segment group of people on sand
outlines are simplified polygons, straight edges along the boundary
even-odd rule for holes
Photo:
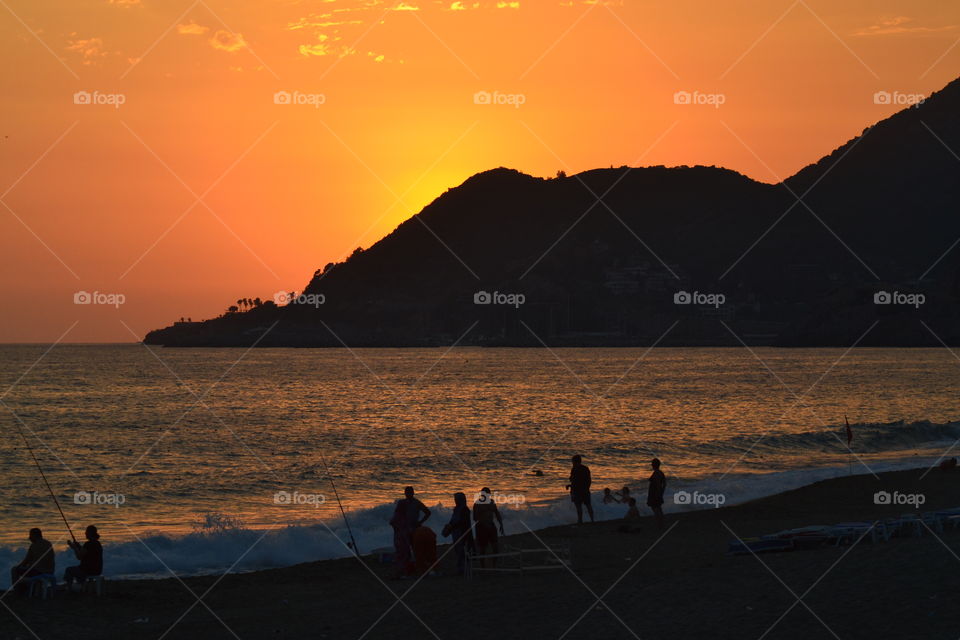
[[[503,520],[489,487],[483,487],[476,496],[472,509],[468,506],[466,494],[458,492],[453,495],[454,505],[450,520],[442,529],[442,535],[451,539],[456,556],[458,573],[463,574],[466,570],[466,551],[483,554],[489,549],[495,554],[499,552],[499,535],[503,535]],[[394,532],[394,560],[400,577],[423,575],[431,570],[436,561],[436,535],[424,524],[431,515],[431,511],[416,497],[414,488],[409,486],[404,491],[405,497],[397,501],[390,523]]]
[[[572,465],[569,477],[569,483],[566,487],[570,492],[571,500],[576,508],[578,524],[583,524],[583,510],[585,506],[592,523],[594,518],[590,492],[592,477],[589,469],[582,461],[582,456],[574,455],[571,459]],[[660,469],[662,463],[657,457],[651,460],[652,473],[648,480],[647,505],[653,513],[658,528],[662,529],[664,525],[663,508],[666,485],[666,477]],[[604,489],[602,501],[604,504],[617,503],[624,503],[628,505],[628,510],[624,520],[635,521],[641,518],[636,499],[630,495],[630,487],[624,486],[620,492],[614,495],[609,487]]]
[[[442,536],[451,538],[459,574],[466,573],[467,551],[480,555],[499,553],[499,535],[504,535],[503,520],[491,490],[485,486],[476,495],[472,508],[468,504],[466,494],[458,492],[453,495],[454,506],[450,519],[442,528]],[[436,563],[436,534],[424,524],[431,516],[431,510],[416,497],[414,488],[409,486],[404,489],[404,498],[397,501],[390,522],[394,532],[394,559],[399,577],[427,574]],[[572,466],[566,488],[576,509],[578,524],[582,524],[584,507],[593,523],[594,516],[591,498],[592,477],[590,470],[582,461],[582,456],[576,455],[571,457]],[[662,529],[664,525],[663,510],[666,481],[659,458],[651,461],[652,473],[649,479],[647,505],[653,512],[657,526]],[[630,495],[630,488],[625,486],[615,495],[609,488],[604,490],[603,503],[621,503],[629,506],[624,521],[631,522],[641,518],[636,499]],[[492,558],[491,563],[495,566],[497,558]],[[481,557],[481,564],[485,567],[485,560]]]
[[[29,532],[30,545],[24,558],[19,564],[11,568],[11,590],[20,595],[26,595],[30,580],[52,577],[55,582],[55,554],[52,543],[44,538],[40,528],[32,528]],[[64,573],[64,579],[67,591],[72,593],[74,584],[81,585],[90,577],[102,575],[103,565],[103,548],[99,540],[100,536],[96,526],[90,524],[85,530],[86,541],[82,544],[74,540],[68,542],[68,547],[79,561],[78,565],[67,567]]]

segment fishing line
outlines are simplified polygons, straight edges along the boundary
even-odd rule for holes
[[[16,423],[18,430],[23,438],[29,452],[38,469],[43,480],[65,524],[72,539],[76,543],[77,541],[64,514],[57,498],[53,491],[41,466],[30,444],[28,439],[17,419]]]

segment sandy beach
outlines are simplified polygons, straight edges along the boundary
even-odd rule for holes
[[[287,568],[215,577],[109,582],[105,596],[62,596],[50,601],[5,599],[0,615],[0,637],[7,638],[362,638],[844,638],[956,638],[960,633],[960,612],[954,600],[960,578],[960,533],[947,529],[943,534],[845,546],[751,556],[727,556],[728,541],[802,526],[886,518],[910,512],[909,507],[874,504],[875,491],[924,494],[923,511],[960,506],[960,473],[918,470],[834,479],[742,505],[668,516],[666,534],[655,530],[652,519],[644,518],[637,533],[619,532],[620,522],[555,527],[508,539],[526,547],[570,541],[575,570],[477,576],[472,582],[452,575],[452,553],[442,559],[442,575],[417,581],[392,579],[392,567],[366,560],[346,559],[303,564]]]

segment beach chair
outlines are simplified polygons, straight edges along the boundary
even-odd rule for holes
[[[22,579],[27,585],[27,592],[30,598],[38,597],[43,600],[53,597],[56,589],[56,578],[54,574],[42,574]]]
[[[948,526],[955,530],[960,524],[960,508],[952,508],[948,509],[944,509],[934,512],[936,516],[940,521],[941,531],[948,527]]]
[[[92,593],[98,597],[102,595],[105,581],[104,575],[98,575],[96,576],[87,576],[83,583],[81,585],[81,593]]]
[[[923,523],[925,523],[930,530],[942,534],[944,530],[943,523],[943,518],[939,512],[925,512],[920,516]]]
[[[501,545],[501,552],[493,554],[478,554],[467,551],[467,560],[465,576],[470,580],[475,573],[483,572],[496,573],[514,573],[522,575],[526,572],[536,572],[563,569],[573,569],[573,559],[569,541],[563,540],[551,545],[545,546],[539,545],[532,548],[524,548],[523,546]],[[493,566],[492,560],[496,560],[496,566]]]
[[[573,561],[571,547],[569,541],[563,540],[553,545],[539,546],[528,549],[521,548],[521,570],[537,572],[568,568],[573,569]]]
[[[465,578],[473,579],[474,574],[483,572],[488,573],[522,573],[522,554],[519,549],[510,545],[500,544],[501,551],[497,553],[485,554],[478,554],[474,551],[467,550]]]
[[[379,563],[388,565],[394,563],[395,553],[395,549],[392,547],[382,547],[371,550],[370,555]]]

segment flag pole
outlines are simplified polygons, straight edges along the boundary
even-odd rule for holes
[[[852,458],[853,454],[852,450],[851,445],[853,438],[853,434],[846,414],[844,415],[846,432],[848,452],[848,475],[852,475]]]

